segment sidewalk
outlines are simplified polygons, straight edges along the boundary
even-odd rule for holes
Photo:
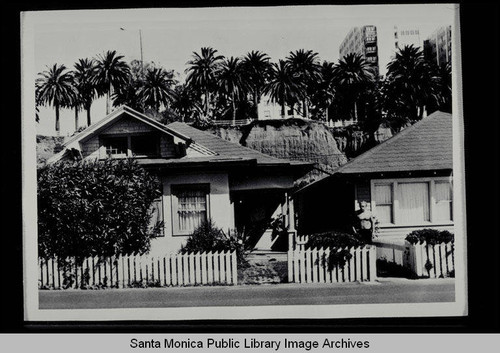
[[[298,305],[353,304],[453,302],[455,300],[454,279],[430,279],[412,280],[397,278],[382,278],[374,282],[361,282],[333,284],[294,284],[219,286],[191,287],[177,287],[134,289],[76,290],[39,290],[39,309],[71,309],[173,307],[224,306]]]

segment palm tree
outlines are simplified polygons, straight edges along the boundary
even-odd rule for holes
[[[116,51],[108,51],[105,53],[98,56],[97,60],[95,73],[92,82],[98,87],[98,91],[101,95],[106,94],[106,114],[110,114],[111,102],[111,96],[114,90],[116,91],[128,83],[130,74],[130,69],[126,62],[122,60],[123,56],[116,54]]]
[[[424,58],[422,51],[417,47],[410,45],[403,48],[398,51],[395,57],[387,66],[387,73],[385,85],[386,96],[385,100],[389,107],[395,102],[400,102],[397,114],[402,114],[401,118],[411,121],[421,120],[424,110],[427,105],[437,104],[439,97],[440,79],[438,74]],[[396,114],[389,109],[388,114]]]
[[[374,81],[374,76],[371,65],[364,60],[360,54],[350,53],[345,56],[339,61],[334,70],[335,80],[338,92],[342,92],[342,96],[346,104],[353,107],[354,113],[354,119],[358,121],[358,110],[357,101],[359,97]]]
[[[289,68],[292,74],[298,81],[302,83],[301,87],[303,91],[301,95],[303,108],[303,113],[306,118],[309,118],[309,109],[308,105],[309,97],[313,83],[317,82],[320,77],[320,66],[318,57],[318,53],[316,53],[311,50],[300,49],[290,53],[286,60],[289,64]]]
[[[75,131],[77,131],[79,126],[79,113],[82,107],[83,103],[82,97],[81,93],[79,89],[79,83],[74,74],[74,72],[72,72],[73,85],[75,89],[76,92],[74,96],[65,106],[65,108],[72,109],[74,109],[75,115]]]
[[[286,103],[292,101],[298,97],[301,97],[304,88],[303,83],[298,81],[292,74],[289,67],[289,64],[283,60],[279,60],[278,64],[272,62],[271,67],[269,80],[264,89],[264,94],[269,94],[271,101],[281,105],[281,116],[285,118],[285,107]]]
[[[442,111],[451,113],[452,109],[452,79],[451,66],[448,62],[444,64],[440,65],[438,69],[438,73],[440,81],[440,100],[438,109]]]
[[[200,54],[193,52],[193,59],[187,62],[189,66],[186,70],[187,76],[186,83],[194,89],[198,90],[204,94],[204,117],[208,118],[210,111],[210,95],[215,86],[217,76],[223,56],[217,54],[217,50],[209,47],[203,47]]]
[[[70,105],[77,93],[75,88],[73,85],[73,78],[71,74],[64,65],[54,64],[51,68],[38,74],[39,76],[36,81],[37,100],[38,105],[48,104],[54,106],[56,118],[55,125],[55,130],[59,136],[60,130],[59,114],[60,108]]]
[[[318,111],[324,111],[324,118],[326,122],[330,119],[328,115],[330,106],[331,106],[335,97],[335,67],[334,63],[330,62],[324,61],[322,65],[320,70],[321,78],[315,86],[315,93],[311,96],[313,104]]]
[[[144,73],[151,69],[157,68],[153,63],[143,63],[139,60],[132,60],[129,65],[130,69],[130,74],[127,83],[120,86],[113,94],[113,106],[118,107],[123,105],[127,105],[133,109],[144,113],[145,109],[143,104],[140,100],[137,93],[140,88],[144,85],[145,78]]]
[[[138,99],[145,108],[151,108],[158,112],[163,104],[164,108],[174,99],[174,92],[172,87],[175,83],[172,72],[168,72],[161,68],[149,68],[146,73],[143,84],[139,88],[137,92]]]
[[[233,121],[236,121],[236,100],[242,98],[247,89],[247,83],[243,80],[241,61],[237,58],[230,57],[221,64],[218,80],[219,89],[223,95],[230,98],[231,104]]]
[[[174,110],[181,118],[183,122],[188,118],[192,119],[196,114],[201,115],[204,109],[197,103],[196,94],[190,86],[183,84],[175,87],[174,92],[174,99],[171,106]]]
[[[94,100],[97,96],[97,88],[93,81],[94,76],[96,71],[96,66],[95,61],[91,59],[86,58],[84,59],[79,59],[74,65],[75,69],[73,75],[74,75],[75,83],[81,99],[81,106],[86,110],[87,116],[87,126],[91,126],[91,106]]]
[[[36,81],[35,86],[35,121],[38,123],[40,121],[39,114],[39,107],[45,105],[43,101],[41,100],[40,95],[40,88]]]
[[[271,65],[269,61],[270,57],[266,54],[259,51],[251,51],[243,58],[242,62],[243,74],[250,88],[257,121],[259,118],[259,113],[258,106],[262,92],[269,76],[269,72]]]

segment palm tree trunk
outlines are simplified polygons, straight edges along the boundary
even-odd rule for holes
[[[303,102],[303,110],[304,116],[307,120],[309,117],[309,113],[306,99],[304,99]]]
[[[59,113],[59,105],[57,104],[54,105],[55,109],[56,119],[55,124],[55,128],[57,136],[61,135],[60,134],[60,130]]]
[[[259,120],[259,116],[258,101],[258,93],[256,89],[254,92],[254,98],[253,96],[255,109],[256,115],[256,119]]]
[[[354,101],[354,119],[357,123],[358,120],[357,111],[357,103],[358,102]]]
[[[281,113],[281,117],[284,118],[285,118],[285,96],[286,95],[282,94],[282,98]]]
[[[78,107],[75,106],[75,131],[79,130],[78,129],[79,121],[79,116]]]
[[[91,124],[91,118],[90,107],[89,105],[86,109],[87,115],[87,126],[90,126]]]
[[[209,110],[209,92],[207,88],[205,91],[205,119],[208,118]]]
[[[112,86],[110,81],[107,94],[106,103],[106,115],[110,114],[111,102]]]
[[[232,98],[231,96],[232,104],[232,112],[233,120],[233,124],[235,124],[236,120],[236,109],[234,97],[234,93],[231,94]]]

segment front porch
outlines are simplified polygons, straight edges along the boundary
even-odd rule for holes
[[[231,192],[231,203],[233,203],[235,227],[237,231],[245,234],[248,245],[254,256],[272,256],[281,254],[286,254],[286,251],[292,248],[295,241],[295,215],[292,196],[290,197],[289,192],[281,189],[261,189],[255,190],[235,191]]]

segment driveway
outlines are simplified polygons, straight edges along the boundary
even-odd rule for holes
[[[39,309],[49,309],[145,308],[214,306],[299,305],[403,303],[453,302],[455,300],[454,279],[424,279],[420,280],[390,279],[385,278],[372,283],[310,284],[243,285],[238,286],[177,287],[137,289],[77,290],[39,290]]]

